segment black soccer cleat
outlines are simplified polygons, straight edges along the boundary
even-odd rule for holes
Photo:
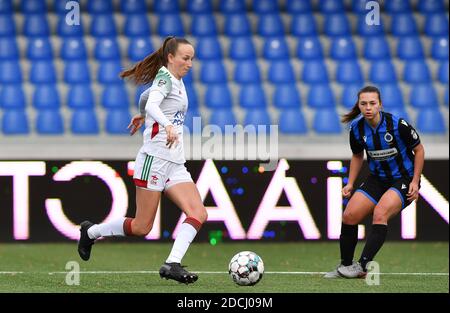
[[[197,281],[198,277],[196,274],[188,272],[188,271],[184,269],[184,266],[181,266],[180,263],[164,263],[161,267],[159,271],[160,276],[161,278],[172,279],[177,281],[181,283],[189,284],[194,282]]]
[[[92,246],[93,245],[95,241],[94,239],[90,239],[87,232],[89,228],[93,226],[94,224],[89,221],[85,221],[80,224],[80,238],[78,244],[78,252],[81,258],[85,261],[89,260]]]

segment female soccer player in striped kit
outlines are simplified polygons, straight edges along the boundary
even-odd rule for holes
[[[83,260],[89,260],[92,245],[97,238],[109,236],[145,236],[151,231],[162,192],[178,206],[187,216],[179,231],[169,256],[159,271],[161,277],[178,281],[186,284],[196,282],[198,276],[185,270],[181,265],[181,261],[194,238],[202,225],[207,219],[207,213],[195,184],[185,166],[184,150],[182,142],[184,118],[189,103],[182,77],[186,75],[191,68],[194,55],[194,47],[184,38],[167,37],[159,49],[121,74],[121,78],[129,78],[139,85],[153,82],[151,87],[142,93],[139,101],[140,113],[133,117],[129,126],[132,135],[145,124],[146,128],[143,135],[144,143],[137,155],[135,163],[134,180],[136,187],[136,213],[134,218],[126,217],[107,223],[95,224],[88,221],[81,223],[78,251]]]
[[[353,154],[351,161],[348,182],[342,191],[343,196],[350,199],[343,214],[340,241],[341,263],[335,270],[326,274],[325,278],[335,278],[340,277],[353,278],[364,277],[367,271],[366,266],[375,256],[382,246],[386,237],[388,221],[413,201],[419,197],[420,179],[424,162],[424,149],[417,133],[411,125],[403,119],[382,111],[382,105],[380,92],[376,87],[366,86],[358,92],[358,101],[350,112],[343,116],[342,121],[346,123],[350,122],[350,144]],[[372,229],[368,236],[360,258],[358,262],[352,262],[357,241],[358,225],[368,214],[372,214]],[[361,169],[364,159],[364,150],[366,151],[370,172],[369,177],[354,191],[354,183]]]

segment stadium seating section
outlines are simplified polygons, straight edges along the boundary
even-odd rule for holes
[[[196,47],[196,58],[193,71],[184,78],[190,102],[185,124],[192,128],[192,117],[201,116],[204,124],[215,124],[223,129],[226,124],[261,125],[278,124],[281,134],[304,136],[312,134],[345,136],[345,128],[340,122],[340,116],[355,104],[358,89],[367,84],[373,84],[381,88],[385,109],[411,121],[422,134],[448,136],[449,34],[448,0],[396,0],[382,1],[380,19],[376,14],[368,15],[367,0],[150,0],[80,0],[80,24],[72,7],[66,7],[67,0],[0,0],[0,136],[25,135],[117,135],[126,134],[130,117],[137,112],[137,103],[140,93],[148,86],[135,86],[120,79],[118,75],[121,70],[142,59],[157,48],[166,35],[186,36]]]

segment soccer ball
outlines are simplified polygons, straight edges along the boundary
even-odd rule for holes
[[[229,264],[229,273],[234,282],[239,285],[244,286],[250,286],[254,285],[259,282],[262,278],[264,271],[264,265],[263,261],[256,253],[249,251],[242,251],[233,256]]]

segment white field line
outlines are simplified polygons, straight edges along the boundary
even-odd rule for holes
[[[75,273],[84,274],[104,275],[125,274],[159,274],[159,271],[146,271],[82,271],[78,272],[72,271],[41,272],[33,272],[11,271],[0,271],[0,275],[31,274],[46,274],[50,275],[67,274],[77,274]],[[449,276],[449,273],[437,272],[409,272],[403,273],[395,272],[387,273],[370,273],[375,274],[397,276]],[[294,271],[267,271],[263,274],[293,275],[322,275],[327,272],[316,272]],[[197,271],[194,273],[203,274],[228,274],[228,272],[220,271]]]

